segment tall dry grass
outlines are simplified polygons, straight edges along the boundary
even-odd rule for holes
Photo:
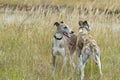
[[[63,20],[66,24],[68,24],[77,34],[78,28],[78,21],[81,20],[87,20],[92,28],[92,30],[90,33],[95,39],[100,47],[101,51],[101,60],[102,64],[103,76],[102,80],[118,80],[120,79],[119,75],[120,69],[120,43],[119,45],[120,39],[120,35],[119,37],[120,29],[120,25],[119,14],[115,15],[109,15],[99,14],[97,11],[94,13],[90,11],[87,15],[83,9],[80,14],[76,6],[74,9],[70,14],[67,8],[60,8],[60,12],[55,12],[54,14],[51,10],[47,10],[47,14],[43,13],[45,12],[42,8],[35,12],[15,12],[12,14],[11,12],[1,13],[0,14],[0,80],[76,80],[80,79],[80,73],[75,72],[71,71],[71,68],[69,62],[69,58],[68,60],[67,67],[67,72],[61,71],[62,64],[62,60],[61,57],[57,57],[57,64],[56,73],[54,77],[51,76],[52,69],[51,68],[51,56],[51,43],[56,27],[52,25],[54,22]],[[91,59],[90,59],[87,64],[85,70],[85,80],[100,80],[99,72],[98,71],[97,67]],[[89,7],[88,10],[90,10]],[[28,15],[31,14],[30,16]],[[68,57],[68,52],[67,55]]]
[[[17,4],[36,4],[34,5],[43,4],[58,4],[71,5],[75,5],[73,6],[78,5],[84,5],[84,7],[88,7],[92,6],[92,8],[103,8],[116,9],[120,9],[119,6],[120,6],[119,1],[120,0],[109,0],[111,1],[107,0],[0,0],[0,3],[4,3]]]

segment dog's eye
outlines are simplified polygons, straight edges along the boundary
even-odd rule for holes
[[[67,29],[66,25],[64,28],[65,29]]]

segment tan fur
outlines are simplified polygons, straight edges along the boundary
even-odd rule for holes
[[[77,36],[75,34],[71,34],[71,36],[68,41],[68,47],[71,54],[73,54],[76,48],[76,46]]]
[[[77,37],[77,39],[76,46],[78,50],[79,48],[79,52],[84,46],[87,46],[91,48],[92,50],[92,47],[96,47],[94,46],[98,47],[97,46],[96,42],[91,35],[87,33],[85,29],[83,29],[82,32],[79,33]],[[79,53],[79,55],[80,55],[80,54]]]

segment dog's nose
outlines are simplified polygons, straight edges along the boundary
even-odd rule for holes
[[[71,35],[72,34],[75,32],[71,31]]]

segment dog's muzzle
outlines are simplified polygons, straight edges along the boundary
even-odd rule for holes
[[[69,34],[65,32],[64,31],[63,35],[69,38],[70,38]]]

